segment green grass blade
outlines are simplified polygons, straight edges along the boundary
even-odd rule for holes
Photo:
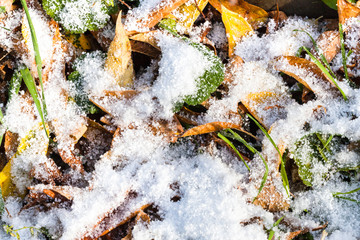
[[[269,134],[261,125],[258,121],[249,114],[246,115],[251,119],[251,120],[255,122],[255,123],[265,135],[269,140],[277,151],[281,159],[281,175],[284,187],[289,198],[290,195],[289,184],[287,176],[285,167],[285,163],[281,153],[279,149]]]
[[[308,54],[310,57],[314,62],[320,69],[334,84],[338,89],[342,95],[345,101],[347,101],[347,97],[343,91],[339,86],[336,81],[331,75],[325,66],[323,66],[321,62],[317,59],[316,59],[312,53],[305,48],[303,48]]]
[[[319,55],[321,60],[325,65],[329,72],[332,76],[334,78],[336,78],[336,76],[334,72],[332,70],[329,63],[318,47],[317,43],[316,42],[312,36],[307,31],[303,30],[296,30],[298,29],[294,30],[295,31],[303,32],[307,34],[310,38],[316,51]]]
[[[270,231],[269,234],[268,240],[272,240],[275,233],[273,230],[273,228],[279,225],[282,220],[283,220],[284,216],[282,217],[276,221],[273,225],[273,226]]]
[[[242,137],[232,130],[231,129],[227,129],[227,131],[231,133],[235,139],[239,141],[247,147],[250,151],[259,155],[262,160],[264,165],[265,165],[265,172],[262,179],[257,196],[254,198],[252,202],[254,202],[255,201],[262,190],[267,180],[268,175],[269,171],[268,165],[266,161],[260,153],[253,147],[245,141]]]
[[[43,84],[42,77],[42,63],[39,48],[37,39],[35,29],[32,22],[29,12],[26,2],[26,0],[21,0],[22,5],[26,14],[30,30],[31,34],[32,41],[35,55],[35,60],[37,68],[38,75],[42,93],[41,98],[42,103],[45,117],[47,116],[47,109],[45,99]]]
[[[339,23],[340,42],[341,46],[342,60],[342,64],[343,64],[345,79],[348,81],[346,82],[350,82],[350,80],[348,74],[347,63],[347,59],[349,56],[350,55],[346,56],[344,40],[343,28],[341,23]]]
[[[333,196],[343,195],[355,193],[355,192],[360,191],[360,187],[358,188],[357,188],[348,192],[342,193],[343,192],[339,192],[333,193]]]
[[[33,99],[36,107],[40,116],[44,129],[45,132],[47,137],[49,137],[45,123],[45,118],[42,109],[41,102],[40,102],[36,87],[34,80],[28,68],[26,68],[20,70],[22,77]]]
[[[236,148],[231,142],[230,140],[225,137],[225,136],[220,133],[218,133],[218,136],[228,144],[237,154],[241,159],[247,168],[250,173],[250,169],[248,165],[245,161],[241,154],[240,153]]]

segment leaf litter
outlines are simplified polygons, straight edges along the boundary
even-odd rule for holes
[[[0,183],[1,239],[291,239],[301,238],[356,239],[360,237],[358,216],[360,212],[359,177],[360,161],[359,106],[360,12],[359,4],[338,0],[339,29],[326,29],[327,20],[288,16],[278,10],[269,12],[243,1],[129,0],[122,1],[68,0],[42,1],[31,0],[18,2],[3,1],[0,16],[1,114]],[[324,2],[335,9],[333,0]]]

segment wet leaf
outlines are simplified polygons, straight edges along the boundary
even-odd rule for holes
[[[130,42],[127,36],[123,25],[121,21],[121,14],[119,14],[116,24],[116,28],[115,37],[111,44],[109,48],[108,53],[105,64],[105,68],[109,74],[114,76],[119,86],[125,87],[129,87],[133,85],[134,72],[132,59],[131,58],[131,47]]]

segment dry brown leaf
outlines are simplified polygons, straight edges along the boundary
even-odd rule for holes
[[[284,73],[294,78],[310,90],[313,91],[313,90],[310,86],[305,80],[310,73],[314,75],[317,79],[321,80],[326,83],[326,82],[331,84],[330,85],[333,89],[337,89],[333,82],[325,76],[325,75],[316,64],[306,59],[293,56],[282,56],[284,57],[279,57],[275,59],[277,61],[274,66],[275,69]],[[288,69],[292,69],[292,67],[296,67],[296,72]],[[299,69],[304,71],[298,71]],[[317,93],[316,91],[315,94]]]
[[[55,185],[56,180],[57,181],[61,181],[63,178],[62,174],[55,162],[51,159],[49,157],[46,161],[36,165],[30,172],[30,176],[42,181],[44,183],[49,183]]]
[[[133,217],[137,216],[140,211],[147,208],[152,204],[146,204],[141,206],[136,210],[134,212],[128,213],[128,208],[127,210],[129,204],[134,202],[139,199],[136,193],[130,190],[122,203],[120,203],[118,207],[106,213],[102,216],[98,222],[94,223],[93,227],[84,234],[79,238],[76,239],[81,240],[94,240],[109,233],[109,232],[117,227],[122,225],[130,221]]]
[[[118,85],[124,87],[129,87],[133,85],[134,72],[132,59],[131,58],[131,47],[130,42],[127,36],[123,25],[121,21],[121,14],[119,14],[116,24],[115,38],[111,43],[108,51],[107,58],[105,64],[105,68],[108,73],[115,77],[115,79]]]
[[[340,46],[341,48],[340,41],[340,35],[338,31],[336,30],[332,30],[334,31],[326,31],[321,34],[317,40],[317,43],[318,47],[323,54],[325,58],[328,62],[331,62],[336,55],[340,52]]]
[[[180,6],[190,0],[163,0],[159,2],[157,6],[152,9],[147,16],[137,21],[137,26],[138,24],[139,28],[148,29],[153,27],[162,19]]]
[[[356,17],[360,15],[360,8],[357,7],[351,3],[346,0],[338,0],[337,3],[339,19],[339,23],[344,24],[348,18]]]
[[[271,212],[276,212],[288,210],[288,209],[290,205],[288,201],[286,199],[281,192],[278,191],[272,181],[268,179],[265,184],[265,185],[262,190],[257,197],[257,198],[254,202],[255,205],[259,205],[263,208],[270,211]]]
[[[56,192],[60,194],[69,200],[72,200],[74,195],[76,192],[80,192],[80,189],[76,187],[70,186],[62,186],[48,185],[38,184],[40,185],[31,186],[27,189],[40,192],[49,192],[47,193],[54,192],[52,193]]]
[[[272,125],[266,124],[265,119],[267,115],[272,115],[273,118],[275,114],[280,118],[281,113],[273,112],[283,108],[287,103],[287,97],[274,92],[254,92],[256,93],[251,93],[241,98],[241,102],[246,108],[251,115],[255,117],[257,121],[261,123],[268,130]]]
[[[13,156],[16,152],[19,144],[19,136],[17,133],[13,133],[10,131],[6,131],[5,136],[4,143],[4,147],[7,160],[9,161]]]
[[[185,137],[198,135],[215,132],[230,128],[235,129],[247,134],[248,135],[254,137],[252,138],[257,138],[250,133],[242,129],[239,125],[227,122],[212,122],[206,124],[194,127],[186,131],[181,137]]]
[[[71,145],[72,146],[67,145],[60,147],[58,147],[58,152],[62,160],[66,163],[73,169],[80,172],[80,173],[84,173],[84,169],[80,157],[73,153],[75,152],[69,149],[74,149],[75,144]]]
[[[159,30],[156,30],[152,31],[141,33],[136,34],[129,37],[130,40],[138,41],[147,43],[148,44],[149,44],[155,48],[159,50],[160,50],[160,48],[157,43],[158,42],[156,38],[154,37],[155,35],[155,33],[159,32]]]
[[[131,46],[132,51],[135,52],[143,54],[148,56],[152,58],[156,58],[162,53],[157,49],[155,48],[151,45],[144,42],[138,41],[130,40]]]
[[[101,47],[103,51],[107,51],[107,48],[108,50],[113,39],[112,38],[107,32],[114,27],[114,25],[110,20],[107,25],[103,28],[96,31],[90,31],[90,32],[92,35],[94,37]]]

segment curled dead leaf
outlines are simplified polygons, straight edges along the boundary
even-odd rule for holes
[[[281,57],[277,57],[275,60],[274,68],[277,70],[282,72],[294,78],[302,84],[307,88],[317,94],[322,93],[315,89],[315,83],[308,82],[308,78],[312,76],[329,86],[333,90],[337,89],[333,82],[325,76],[325,75],[316,64],[306,59],[293,56],[285,56]]]

